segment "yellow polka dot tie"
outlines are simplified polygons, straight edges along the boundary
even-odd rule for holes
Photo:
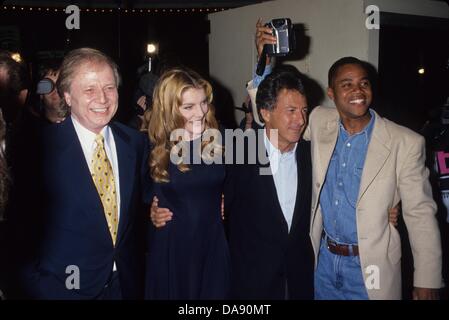
[[[114,244],[115,246],[118,228],[118,214],[115,182],[111,164],[106,154],[104,146],[104,137],[100,134],[98,134],[95,139],[96,145],[92,160],[92,178],[100,197],[109,229]]]

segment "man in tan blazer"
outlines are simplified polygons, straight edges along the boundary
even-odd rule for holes
[[[437,299],[438,288],[442,287],[440,234],[435,217],[436,208],[428,179],[428,171],[424,164],[424,139],[412,131],[383,118],[369,108],[372,100],[372,92],[366,64],[356,58],[346,57],[337,61],[330,69],[328,95],[334,101],[336,108],[317,107],[310,116],[310,123],[306,135],[312,140],[313,186],[311,228],[311,237],[317,261],[317,268],[315,276],[315,298],[364,298],[364,289],[369,299],[401,299],[401,246],[399,234],[386,218],[387,209],[401,201],[404,219],[408,232],[414,259],[414,283],[413,298],[418,299]],[[363,133],[371,124],[371,132],[366,133],[366,146],[356,150],[351,139]],[[325,289],[335,289],[330,295]],[[347,173],[345,167],[355,169]],[[353,266],[360,271],[361,275],[354,271]],[[346,152],[353,147],[355,152]],[[352,288],[344,288],[349,283]]]

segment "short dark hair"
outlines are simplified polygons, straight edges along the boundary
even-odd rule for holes
[[[281,91],[285,89],[290,90],[296,90],[301,94],[305,96],[305,92],[304,87],[299,75],[299,72],[294,72],[290,70],[282,69],[275,71],[266,77],[260,84],[257,91],[256,100],[257,109],[260,114],[260,109],[265,109],[271,111],[273,110],[276,104],[278,96]]]
[[[53,59],[48,59],[44,60],[39,64],[38,69],[38,79],[40,80],[42,79],[50,73],[54,73],[58,72],[60,68],[62,63],[62,59],[58,58],[51,58]]]
[[[331,87],[333,86],[333,82],[340,67],[345,66],[343,65],[354,64],[358,65],[361,67],[366,71],[368,75],[370,74],[369,70],[368,65],[367,63],[357,58],[349,56],[340,59],[335,62],[334,63],[330,68],[328,74],[328,86]]]

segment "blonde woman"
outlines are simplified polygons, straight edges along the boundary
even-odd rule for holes
[[[221,217],[221,196],[225,173],[224,164],[211,163],[211,158],[220,158],[223,154],[223,148],[220,139],[210,137],[210,132],[217,132],[218,126],[211,103],[212,99],[212,89],[210,84],[195,72],[185,69],[173,69],[164,73],[159,80],[154,91],[152,109],[145,114],[145,125],[150,141],[149,173],[153,182],[152,190],[147,194],[148,201],[155,200],[160,207],[168,209],[173,216],[164,228],[156,229],[153,225],[150,233],[146,289],[146,298],[151,299],[222,299],[227,298],[229,282],[229,254]]]

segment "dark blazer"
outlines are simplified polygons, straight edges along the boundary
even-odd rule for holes
[[[227,170],[227,176],[225,186],[225,207],[227,218],[232,270],[231,276],[232,282],[232,298],[239,299],[264,299],[278,300],[285,299],[288,286],[288,299],[313,299],[313,279],[314,257],[309,234],[312,174],[311,167],[310,143],[302,140],[298,144],[296,152],[298,168],[298,187],[295,207],[290,234],[279,203],[272,175],[259,175],[259,169],[263,167],[258,160],[256,164],[228,165]],[[265,144],[261,141],[258,145],[264,148],[266,156]]]
[[[144,135],[119,123],[110,123],[115,142],[118,161],[120,185],[120,216],[117,240],[114,248],[98,193],[94,184],[70,116],[62,124],[47,126],[42,133],[42,179],[40,188],[42,211],[40,231],[33,234],[37,252],[21,271],[28,297],[40,299],[90,299],[98,297],[111,276],[114,261],[116,262],[123,299],[134,299],[143,297],[143,260],[144,256],[143,221],[141,202],[141,172],[146,165],[144,158],[147,150]],[[65,269],[69,266],[78,266],[80,273],[80,289],[71,290],[66,289],[66,278],[73,273]]]

